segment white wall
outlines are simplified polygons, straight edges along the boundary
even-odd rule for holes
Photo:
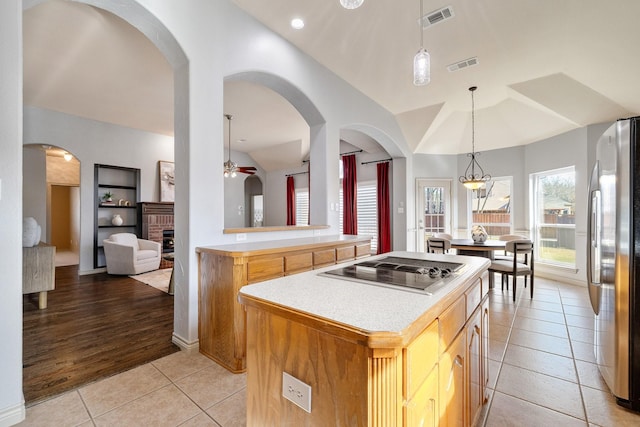
[[[20,0],[5,0],[0,3],[0,91],[0,161],[0,234],[2,241],[0,252],[0,271],[2,275],[2,298],[0,298],[0,340],[2,347],[0,355],[0,426],[15,424],[24,418],[24,400],[22,390],[22,235],[22,114],[22,52],[21,48],[22,28],[22,12]]]
[[[94,192],[94,164],[104,164],[141,169],[141,201],[159,201],[159,179],[158,160],[173,161],[174,154],[173,145],[173,138],[166,136],[123,127],[35,107],[24,107],[24,144],[41,144],[58,146],[72,153],[80,162],[80,274],[93,272]],[[33,180],[24,183],[25,193],[31,192],[33,186],[37,189],[41,186]]]

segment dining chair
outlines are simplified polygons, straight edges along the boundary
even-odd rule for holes
[[[513,255],[511,260],[494,260],[488,270],[491,277],[495,273],[501,274],[502,278],[502,291],[506,282],[508,291],[508,276],[513,276],[513,300],[515,303],[516,297],[516,284],[518,276],[524,276],[524,286],[527,287],[527,278],[531,276],[530,294],[533,299],[534,285],[534,262],[533,241],[526,239],[511,240],[506,242],[506,252]],[[523,258],[519,259],[520,255]]]
[[[443,239],[452,240],[453,238],[454,237],[450,234],[446,233],[434,233],[432,237]]]
[[[525,240],[528,238],[526,237],[521,235],[511,234],[505,234],[507,235],[502,235],[498,237],[498,240],[507,242],[513,240]],[[505,249],[504,253],[502,255],[498,254],[494,255],[494,259],[497,260],[505,260],[512,261],[512,256],[509,255]]]
[[[451,248],[451,243],[449,239],[440,238],[432,237],[427,240],[427,253],[447,253]]]

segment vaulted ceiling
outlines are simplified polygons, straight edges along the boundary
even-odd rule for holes
[[[344,10],[337,0],[233,0],[240,7],[394,114],[414,153],[458,154],[471,150],[470,86],[476,86],[476,149],[480,151],[525,144],[594,123],[640,114],[640,86],[637,82],[640,58],[634,46],[640,38],[640,26],[635,22],[640,14],[640,2],[636,0],[481,0],[422,0],[425,14],[448,5],[454,17],[423,29],[424,46],[431,54],[431,83],[417,88],[412,82],[412,59],[420,46],[419,1],[392,1],[366,0],[358,10]],[[171,68],[151,42],[131,26],[108,13],[89,6],[61,0],[53,0],[24,12],[24,103],[84,117],[169,135],[173,133],[173,84]],[[243,82],[225,83],[225,112],[233,114],[233,148],[266,159],[270,151],[264,147],[282,144],[295,150],[277,150],[296,153],[308,150],[308,130],[297,112],[277,94],[265,88]],[[477,65],[450,72],[446,67],[475,56]],[[264,117],[258,129],[249,127],[242,117]],[[305,28],[293,31],[289,21],[296,16],[305,20]],[[250,105],[242,102],[249,94],[255,102]]]

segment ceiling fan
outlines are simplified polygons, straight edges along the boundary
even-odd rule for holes
[[[228,121],[228,139],[229,151],[228,160],[224,164],[224,177],[235,177],[239,173],[244,173],[250,175],[254,175],[258,169],[252,166],[239,166],[231,160],[231,121],[233,116],[229,114],[224,114]]]

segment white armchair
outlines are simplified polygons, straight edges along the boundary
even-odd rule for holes
[[[158,269],[161,258],[161,243],[137,238],[136,234],[128,233],[116,233],[103,241],[107,268],[107,273],[112,274],[129,275],[142,273]]]

